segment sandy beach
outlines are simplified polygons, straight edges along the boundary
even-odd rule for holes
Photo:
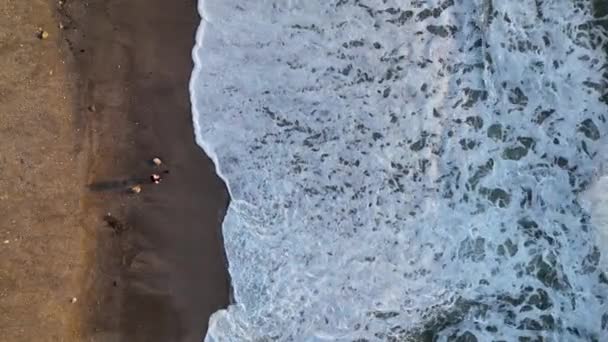
[[[2,7],[3,20],[0,24],[0,116],[0,271],[0,341],[34,341],[45,335],[49,341],[200,341],[206,330],[209,314],[228,304],[229,282],[219,226],[229,199],[224,185],[215,173],[213,164],[194,142],[188,88],[192,68],[191,51],[198,20],[194,1],[63,1],[22,2],[7,0]],[[156,186],[148,180],[151,173],[163,173],[164,180]],[[138,194],[128,193],[129,186],[140,184],[143,190]],[[158,167],[149,161],[156,156],[164,162]],[[41,40],[40,28],[49,34]]]

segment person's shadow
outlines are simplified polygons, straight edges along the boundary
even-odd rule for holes
[[[136,185],[145,183],[150,181],[146,178],[137,177],[133,177],[128,179],[116,180],[100,181],[89,184],[88,188],[92,191],[96,192],[111,191],[126,191],[130,187]]]

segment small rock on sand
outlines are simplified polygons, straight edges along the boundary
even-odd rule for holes
[[[72,304],[77,302],[77,298],[76,297],[72,297],[70,300],[70,301]]]
[[[93,104],[94,105],[90,105],[88,108],[89,111],[92,112],[96,112],[96,106]]]
[[[41,39],[47,39],[49,37],[49,33],[46,31],[42,29],[39,29],[38,34],[38,38]]]
[[[161,165],[162,163],[161,159],[157,157],[156,157],[152,159],[152,162],[157,166]]]
[[[132,186],[130,189],[131,192],[137,194],[141,192],[142,188],[140,185],[134,185],[136,186]]]

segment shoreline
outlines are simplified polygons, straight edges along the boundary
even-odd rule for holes
[[[80,76],[82,108],[94,106],[92,134],[93,158],[88,182],[91,192],[88,204],[101,220],[95,248],[96,280],[89,284],[89,292],[96,298],[85,314],[89,323],[83,329],[92,340],[119,338],[126,341],[200,341],[205,334],[210,314],[228,304],[228,278],[221,234],[221,224],[228,202],[228,195],[224,185],[215,173],[214,165],[195,142],[188,85],[193,66],[191,54],[199,19],[194,2],[186,1],[168,2],[160,0],[148,1],[139,0],[127,3],[105,4],[102,0],[86,3],[68,2],[62,7],[63,17],[72,20],[72,30],[65,30]],[[170,172],[158,186],[146,182],[148,176],[158,170],[149,163],[153,157],[160,157]],[[112,231],[102,218],[108,212],[121,223],[124,231]],[[130,180],[137,180],[144,187],[138,195],[124,193]]]

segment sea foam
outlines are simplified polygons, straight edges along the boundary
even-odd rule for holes
[[[197,141],[215,163],[233,198],[222,226],[236,303],[212,315],[206,341],[608,341],[608,208],[606,158],[607,77],[605,15],[589,1],[541,0],[492,1],[488,0],[301,0],[283,1],[201,0],[198,5],[202,20],[193,54],[195,65],[190,86]]]

